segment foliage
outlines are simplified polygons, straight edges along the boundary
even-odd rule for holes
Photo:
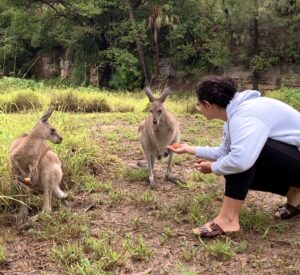
[[[114,48],[112,49],[106,52],[106,53],[115,72],[112,75],[112,77],[109,83],[110,87],[115,89],[126,90],[131,90],[140,86],[141,80],[141,75],[137,68],[138,61],[133,54],[125,50]]]
[[[277,63],[278,62],[278,58],[274,57],[272,57],[268,59],[265,57],[264,53],[260,53],[259,55],[256,55],[251,58],[250,62],[250,66],[253,72],[261,73],[265,71],[273,65]]]
[[[222,73],[233,65],[242,65],[257,73],[264,71],[273,64],[300,63],[300,55],[298,39],[300,16],[299,1],[271,0],[264,1],[202,0],[128,1],[131,3],[135,20],[129,20],[126,1],[116,0],[85,1],[81,0],[60,1],[0,0],[0,71],[5,75],[11,75],[20,77],[33,75],[30,68],[38,57],[43,53],[58,51],[61,58],[71,60],[73,68],[71,82],[76,85],[89,85],[90,68],[96,68],[99,75],[99,85],[115,89],[132,90],[143,85],[143,79],[141,73],[141,58],[137,53],[136,37],[144,50],[146,63],[151,72],[159,73],[159,60],[163,57],[171,58],[171,64],[183,75],[198,75],[202,72]],[[253,21],[256,17],[258,24],[258,46],[254,49]]]

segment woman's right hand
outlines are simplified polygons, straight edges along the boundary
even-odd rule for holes
[[[187,145],[189,144],[183,144],[175,143],[173,144],[172,144],[166,147],[170,150],[170,151],[176,153],[176,154],[189,153],[194,154],[195,152],[195,147],[191,146]]]

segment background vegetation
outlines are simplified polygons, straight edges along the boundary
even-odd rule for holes
[[[30,76],[29,70],[41,53],[55,50],[62,51],[66,59],[71,56],[74,67],[70,82],[78,84],[88,84],[87,75],[91,66],[101,74],[100,85],[115,89],[133,89],[160,77],[159,60],[167,57],[179,76],[198,74],[202,72],[221,73],[232,66],[243,66],[253,72],[255,82],[260,73],[275,64],[300,64],[299,36],[300,27],[300,2],[295,0],[216,0],[101,0],[87,1],[79,0],[0,0],[0,69],[3,75]]]

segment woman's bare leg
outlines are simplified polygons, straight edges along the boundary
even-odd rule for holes
[[[290,187],[288,191],[286,196],[287,198],[287,203],[293,205],[291,206],[298,207],[299,209],[300,205],[300,187]]]

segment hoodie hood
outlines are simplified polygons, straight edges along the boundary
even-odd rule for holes
[[[228,119],[231,117],[232,117],[233,113],[238,109],[240,105],[246,101],[256,98],[257,98],[261,96],[261,94],[259,91],[255,90],[246,90],[242,92],[237,92],[226,108],[226,111]]]

